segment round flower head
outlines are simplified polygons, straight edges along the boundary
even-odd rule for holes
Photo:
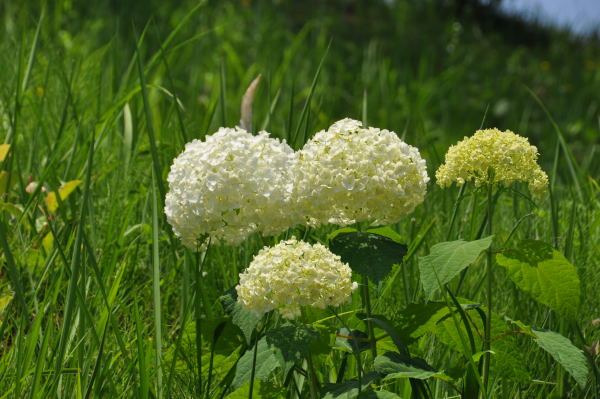
[[[174,161],[168,176],[169,190],[165,202],[165,212],[174,232],[185,245],[193,249],[199,245],[198,239],[208,237],[236,246],[252,232],[259,231],[266,235],[277,234],[288,228],[292,222],[287,211],[292,187],[288,173],[293,170],[294,152],[286,143],[269,137],[267,132],[260,132],[256,137],[240,128],[221,128],[214,134],[206,137],[206,141],[194,140],[186,145],[184,150]]]
[[[347,301],[357,284],[351,282],[351,270],[347,264],[341,262],[340,257],[332,253],[325,247],[318,243],[314,245],[293,239],[281,242],[273,247],[265,247],[257,254],[245,272],[240,274],[240,281],[236,289],[238,296],[238,301],[247,309],[259,316],[276,308],[284,318],[293,319],[301,315],[301,307],[310,306],[323,309],[329,306],[337,306]]]
[[[349,225],[357,222],[370,221],[375,225],[394,223],[414,210],[424,199],[428,179],[425,161],[421,158],[418,149],[403,142],[394,132],[371,127],[363,128],[361,122],[350,119],[344,119],[335,123],[327,130],[318,132],[298,153],[298,166],[296,176],[295,198],[298,202],[298,207],[303,211],[309,225],[318,225],[324,223],[332,223],[340,225]]]
[[[477,130],[472,137],[466,138],[450,148],[445,156],[445,162],[436,172],[437,183],[442,187],[450,186],[454,182],[461,186],[467,181],[473,180],[476,187],[487,183],[508,185],[516,181],[526,182],[532,195],[539,197],[545,193],[548,183],[548,178],[546,174],[537,163],[538,154],[536,146],[531,146],[527,138],[518,135],[509,130],[503,131],[495,129]],[[494,172],[490,175],[490,170]]]

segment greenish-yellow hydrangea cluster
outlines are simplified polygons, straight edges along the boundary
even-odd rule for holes
[[[323,309],[330,306],[337,306],[347,301],[357,285],[351,281],[351,270],[349,266],[341,261],[339,256],[332,253],[325,247],[318,243],[313,245],[293,238],[282,242],[272,247],[265,247],[256,255],[250,265],[244,273],[240,274],[240,281],[236,289],[238,296],[238,301],[246,308],[255,314],[260,316],[276,308],[284,318],[294,319],[301,315],[301,307],[309,306]]]
[[[346,118],[335,123],[329,129],[318,132],[298,153],[298,166],[295,176],[295,200],[307,224],[314,226],[329,223],[344,225],[368,221],[375,225],[389,224],[397,222],[404,216],[410,213],[424,200],[428,178],[426,170],[426,163],[421,157],[418,149],[403,142],[394,132],[373,127],[363,128],[361,122]]]
[[[541,197],[547,191],[548,179],[546,174],[537,163],[538,153],[537,148],[529,143],[528,139],[518,135],[509,130],[503,131],[492,129],[479,130],[471,137],[466,138],[450,148],[445,156],[445,162],[436,172],[437,183],[443,188],[455,183],[460,186],[469,181],[473,181],[476,187],[486,184],[498,184],[509,185],[517,180],[527,183],[531,194],[536,197]],[[489,170],[494,171],[490,176]]]

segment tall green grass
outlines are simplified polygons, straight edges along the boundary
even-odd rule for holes
[[[482,126],[512,129],[528,138],[541,149],[541,161],[552,180],[550,198],[536,206],[518,194],[505,195],[497,205],[495,231],[511,232],[498,239],[513,246],[520,238],[537,238],[553,244],[578,267],[584,293],[577,324],[562,327],[553,314],[517,291],[500,269],[495,273],[500,290],[495,294],[495,309],[516,318],[563,332],[580,348],[600,338],[600,331],[589,323],[598,315],[600,274],[600,163],[597,158],[599,129],[600,52],[595,44],[576,42],[556,32],[548,45],[538,48],[511,44],[473,24],[445,17],[432,6],[414,7],[401,3],[379,14],[381,24],[369,23],[357,13],[317,9],[303,20],[265,1],[252,5],[225,2],[177,8],[144,22],[91,14],[80,29],[69,29],[68,9],[56,4],[40,9],[5,5],[5,38],[0,45],[0,134],[11,150],[0,166],[8,175],[0,209],[0,397],[221,397],[233,377],[231,370],[246,344],[234,348],[221,336],[237,333],[221,325],[225,315],[218,298],[237,282],[237,273],[246,267],[258,249],[277,240],[254,236],[238,248],[212,246],[204,259],[183,248],[172,235],[162,210],[169,164],[187,141],[239,123],[239,105],[247,85],[260,73],[263,77],[255,96],[254,123],[299,148],[314,132],[347,115],[398,132],[407,142],[420,148],[432,177],[450,143]],[[421,297],[416,259],[437,242],[460,238],[472,241],[483,234],[486,199],[470,192],[441,190],[431,183],[425,203],[394,228],[409,245],[410,255],[381,288],[372,310],[390,317]],[[554,385],[560,373],[551,360],[523,342],[534,382],[525,387],[495,380],[495,397],[547,398],[561,390],[565,396],[597,398],[598,370],[584,390]],[[462,360],[432,336],[415,344],[421,355],[433,364],[461,365]],[[469,298],[482,298],[483,267],[452,287],[456,293]],[[47,195],[73,179],[84,182],[51,212],[46,202]],[[326,237],[327,230],[289,232],[320,242]],[[452,397],[453,391],[441,382],[433,383],[434,397]],[[396,383],[396,392],[411,392],[404,383]],[[30,194],[26,191],[30,180],[40,183]],[[350,358],[347,372],[353,374],[356,366]],[[328,377],[326,363],[318,371]]]

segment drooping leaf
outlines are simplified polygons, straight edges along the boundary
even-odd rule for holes
[[[417,358],[413,358],[393,352],[386,352],[386,353],[375,358],[374,365],[375,371],[385,375],[384,379],[393,378],[404,378],[427,379],[439,373],[426,363],[423,359]]]
[[[322,399],[353,399],[358,397],[359,393],[359,384],[358,380],[354,379],[338,384],[326,384],[321,393],[322,395]],[[371,382],[380,377],[380,374],[374,372],[370,372],[362,377],[360,386],[362,391],[365,391],[369,386]]]
[[[244,335],[248,344],[250,344],[253,332],[260,319],[255,315],[244,308],[237,300],[237,292],[234,287],[225,292],[225,294],[219,298],[224,309],[232,318],[234,325],[238,326]]]
[[[496,258],[498,264],[506,268],[511,279],[518,287],[530,294],[533,299],[547,306],[561,316],[571,319],[576,318],[580,300],[580,282],[576,268],[561,253],[542,241],[527,240],[519,243],[517,249],[498,254]]]
[[[0,144],[0,162],[3,162],[6,158],[10,149],[10,144]]]
[[[431,298],[432,294],[445,284],[449,282],[463,270],[477,259],[481,252],[487,249],[492,243],[493,235],[479,240],[467,242],[462,240],[438,243],[432,247],[429,255],[420,258],[419,267],[421,282],[427,299]]]
[[[534,340],[538,345],[552,356],[575,380],[582,388],[586,385],[588,373],[587,361],[583,351],[578,348],[567,338],[558,333],[552,331],[534,328],[531,329],[537,338]]]
[[[83,182],[80,180],[73,180],[63,184],[58,190],[58,194],[61,201],[63,201]],[[56,211],[59,205],[58,199],[55,191],[49,193],[46,197],[45,201],[49,211],[53,213]]]
[[[399,243],[387,237],[372,233],[364,232],[350,232],[348,233],[341,233],[330,240],[330,250],[341,257],[342,261],[348,263],[352,270],[368,278],[374,282],[378,282],[384,279],[390,272],[394,264],[399,264],[407,251],[407,246]]]
[[[273,384],[256,379],[255,378],[253,386],[253,393],[252,397],[256,399],[277,399],[285,397],[285,390],[282,388],[276,388]],[[228,399],[247,399],[249,396],[250,385],[250,381],[248,381],[231,393],[224,398]]]

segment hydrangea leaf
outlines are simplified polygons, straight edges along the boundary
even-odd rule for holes
[[[303,360],[305,356],[311,349],[312,344],[319,339],[319,334],[317,330],[308,326],[299,326],[288,324],[268,331],[265,336],[266,341],[270,349],[274,354],[279,365],[282,369],[284,377],[293,366]]]
[[[284,377],[294,365],[302,361],[308,352],[310,352],[312,344],[318,340],[319,334],[317,330],[308,326],[299,326],[288,324],[270,330],[259,340],[257,348],[256,373],[255,377],[259,379],[267,379],[278,367],[282,370]],[[239,387],[250,379],[254,352],[254,348],[249,348],[240,359],[238,363],[233,383],[233,387]]]
[[[571,319],[576,317],[580,302],[580,281],[575,267],[558,251],[554,249],[549,245],[540,241],[526,240],[519,243],[518,248],[496,255],[497,263],[506,268],[511,279],[518,287],[530,294],[533,299],[547,306],[561,316]]]
[[[337,333],[334,346],[339,349],[346,351],[350,353],[355,352],[362,352],[368,350],[371,346],[369,342],[368,334],[362,331],[358,330],[349,330],[346,328],[340,328]]]
[[[235,288],[231,288],[222,296],[219,298],[224,309],[232,318],[232,323],[239,327],[246,339],[247,343],[251,342],[253,332],[260,319],[257,316],[243,308],[243,307],[237,300],[237,293]]]
[[[534,339],[537,344],[554,358],[575,380],[582,388],[586,385],[588,373],[587,361],[583,351],[573,345],[571,341],[567,338],[558,333],[552,331],[534,328],[531,329],[537,338]]]
[[[340,234],[330,241],[330,250],[341,257],[342,261],[349,264],[350,268],[364,277],[367,277],[374,282],[382,281],[390,272],[394,264],[399,264],[407,251],[407,246],[399,243],[387,237],[372,233],[364,232],[352,232]]]
[[[378,391],[369,391],[363,392],[357,397],[360,399],[401,399],[401,397],[394,393],[388,391],[382,390]]]
[[[322,399],[353,399],[359,397],[359,385],[358,380],[354,379],[342,383],[336,384],[326,384],[325,388],[322,391]],[[372,372],[363,376],[361,380],[361,391],[365,391],[375,379],[380,377],[379,373]]]
[[[276,388],[273,384],[256,379],[254,380],[252,397],[256,399],[278,399],[285,396],[285,390],[282,388]],[[224,398],[228,399],[246,399],[249,397],[250,385],[250,381],[248,381],[231,393]]]
[[[272,373],[276,370],[279,365],[279,363],[275,353],[267,342],[265,337],[264,337],[258,341],[256,349],[255,378],[261,380],[267,380]],[[255,348],[253,347],[248,349],[238,361],[234,378],[232,383],[232,387],[235,391],[252,378],[251,377],[254,352]]]
[[[413,358],[393,352],[386,352],[386,353],[375,358],[374,365],[375,371],[385,374],[385,379],[394,378],[404,378],[427,379],[439,373],[420,358]]]
[[[428,300],[440,287],[449,282],[463,270],[477,259],[481,252],[488,248],[491,244],[493,236],[489,236],[479,240],[469,242],[461,240],[438,243],[432,247],[429,255],[420,258],[419,267],[421,281],[425,292],[425,296]]]
[[[464,350],[449,310],[444,302],[430,302],[425,304],[411,304],[397,316],[395,324],[400,336],[404,337],[408,345],[428,333],[435,335],[442,343],[466,356],[472,355]],[[491,349],[494,353],[492,367],[495,374],[512,381],[527,383],[530,379],[521,350],[515,337],[511,332],[512,331],[500,317],[494,313],[492,317],[492,337],[503,337],[493,341]],[[474,323],[478,331],[483,331],[483,322],[478,314],[474,312],[473,302],[458,297],[458,299],[466,311],[473,314],[469,319]],[[474,334],[476,347],[481,347],[483,343],[481,338],[478,334]]]
[[[58,193],[60,201],[64,201],[82,182],[81,180],[73,180],[63,184],[59,189]],[[49,211],[53,213],[58,209],[59,203],[56,193],[53,191],[48,194],[45,200],[47,206]]]

